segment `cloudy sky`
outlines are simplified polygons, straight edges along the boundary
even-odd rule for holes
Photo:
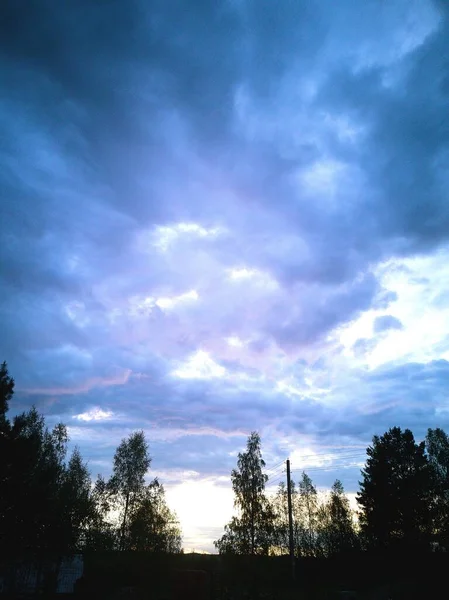
[[[152,471],[166,484],[170,501],[182,520],[186,547],[209,550],[233,510],[228,477],[250,430],[259,430],[272,485],[282,477],[281,462],[290,455],[294,472],[307,467],[316,484],[326,487],[339,475],[350,493],[357,490],[358,467],[372,436],[394,425],[411,428],[420,439],[428,426],[449,426],[449,3],[445,0],[71,0],[5,0],[0,9],[0,77],[1,319],[0,358],[7,360],[17,391],[12,409],[17,412],[35,404],[52,422],[63,420],[95,474],[109,474],[113,452],[121,438],[139,427],[146,431],[153,458]]]

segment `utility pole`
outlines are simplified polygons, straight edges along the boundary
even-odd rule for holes
[[[292,576],[293,582],[295,579],[295,558],[294,551],[293,528],[292,501],[291,494],[291,488],[290,465],[290,461],[288,458],[286,462],[287,478],[287,487],[288,507],[289,529],[289,549],[291,564],[292,572]]]

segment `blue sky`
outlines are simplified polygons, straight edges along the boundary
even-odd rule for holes
[[[449,351],[449,4],[444,0],[339,1],[309,0],[194,0],[117,0],[113,2],[6,1],[0,26],[0,68],[3,92],[0,99],[1,297],[0,353],[16,380],[15,412],[35,404],[52,422],[63,420],[94,473],[109,473],[113,452],[122,437],[138,427],[146,431],[153,457],[153,473],[160,476],[184,526],[186,547],[209,550],[233,508],[228,476],[250,431],[259,430],[268,467],[272,468],[290,455],[294,469],[308,468],[318,486],[327,487],[338,475],[351,493],[357,489],[357,464],[372,436],[394,425],[411,428],[420,439],[428,427],[449,425]]]

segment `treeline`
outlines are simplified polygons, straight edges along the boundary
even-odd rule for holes
[[[156,478],[147,483],[146,478],[151,462],[148,446],[143,432],[135,432],[121,442],[115,452],[111,477],[107,480],[100,476],[94,481],[77,447],[68,457],[68,434],[66,426],[61,423],[50,429],[35,408],[9,419],[8,413],[14,390],[14,383],[4,362],[0,367],[0,557],[47,554],[63,556],[78,551],[142,550],[157,553],[181,553],[181,532],[177,517],[168,507],[163,486]],[[431,549],[449,549],[449,436],[441,429],[429,429],[424,441],[416,442],[411,430],[394,427],[381,436],[375,436],[369,446],[357,496],[358,510],[353,512],[341,482],[337,479],[328,494],[319,493],[306,472],[298,483],[292,482],[293,541],[297,558],[328,557],[360,550]],[[214,543],[220,554],[271,556],[289,552],[289,527],[286,483],[280,484],[276,494],[270,498],[266,493],[267,478],[259,434],[252,432],[231,476],[235,499],[236,514],[225,527],[224,535]]]
[[[94,481],[77,447],[68,457],[68,433],[65,425],[59,424],[49,430],[44,418],[35,408],[9,419],[8,412],[14,389],[14,382],[4,362],[0,367],[0,551],[2,557],[52,555],[61,556],[79,551],[136,550],[177,553],[181,552],[181,532],[176,516],[167,505],[163,486],[156,478],[147,484],[145,478],[151,463],[148,446],[143,432],[135,432],[121,442],[114,455],[112,476],[107,480],[100,476]]]
[[[429,429],[425,440],[417,444],[411,431],[394,427],[381,436],[374,436],[372,443],[367,449],[367,460],[361,474],[357,496],[358,511],[352,511],[341,481],[336,480],[329,494],[320,494],[308,475],[304,472],[298,484],[291,482],[294,551],[297,558],[324,558],[364,550],[377,552],[445,550],[449,548],[449,436],[441,429]],[[264,490],[269,477],[264,473],[265,463],[262,457],[260,436],[254,431],[248,438],[246,451],[239,454],[236,468],[231,474],[237,513],[225,527],[224,535],[214,543],[220,554],[253,555],[276,555],[289,553],[289,531],[287,484],[281,483],[274,498],[269,498]]]

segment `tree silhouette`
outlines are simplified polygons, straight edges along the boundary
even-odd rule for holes
[[[117,533],[116,529],[109,519],[109,515],[112,509],[112,504],[111,491],[108,486],[108,482],[99,474],[92,490],[92,499],[94,508],[90,522],[85,534],[85,549],[92,551],[104,550],[110,551],[117,547]]]
[[[295,549],[297,556],[316,556],[318,552],[317,540],[318,518],[318,512],[319,502],[317,490],[307,473],[303,472],[302,477],[298,484],[298,492],[294,499],[294,531]]]
[[[6,362],[0,368],[0,557],[21,557],[25,554],[37,560],[48,554],[59,557],[81,550],[110,550],[118,547],[179,553],[181,545],[180,529],[176,517],[167,507],[163,486],[156,480],[146,487],[144,478],[150,464],[147,445],[143,432],[135,432],[121,442],[114,456],[113,475],[107,483],[100,475],[93,486],[90,474],[77,447],[67,459],[68,432],[62,423],[49,430],[44,418],[34,407],[9,421],[7,413],[14,389],[14,381],[9,375]],[[120,512],[120,522],[118,526],[109,520],[117,507]]]
[[[9,408],[9,404],[14,392],[14,379],[9,376],[6,362],[4,361],[0,366],[0,436],[5,434],[7,432],[9,425],[6,415]]]
[[[265,465],[261,452],[261,441],[258,432],[252,432],[248,438],[246,451],[238,455],[237,469],[232,470],[231,479],[235,497],[234,504],[238,511],[238,516],[233,518],[225,528],[225,532],[222,538],[214,543],[220,553],[253,554],[268,554],[271,545],[272,537],[273,515],[270,504],[265,494],[265,487],[268,477],[263,472]]]
[[[289,552],[289,521],[288,510],[287,487],[285,482],[281,482],[271,503],[273,516],[273,530],[272,541],[274,552],[277,553],[285,554]],[[292,480],[291,485],[291,490],[292,498],[296,498],[296,491],[295,484]],[[297,502],[293,501],[293,505],[295,506]]]
[[[449,436],[440,428],[428,429],[425,442],[427,454],[433,473],[434,479],[434,531],[436,535],[436,540],[445,547],[449,547]]]
[[[3,504],[2,509],[4,527],[2,541],[15,554],[25,550],[32,552],[44,551],[57,546],[59,551],[61,544],[61,485],[64,477],[65,467],[64,463],[67,440],[67,433],[64,426],[58,425],[50,431],[45,425],[44,418],[33,407],[31,410],[15,417],[11,426],[7,439],[5,460],[7,467],[6,479],[2,491]]]
[[[425,454],[424,442],[417,444],[411,431],[407,429],[403,431],[398,427],[394,427],[381,436],[374,436],[372,445],[367,449],[368,458],[365,467],[362,471],[362,479],[357,499],[361,510],[360,517],[361,532],[367,546],[380,548],[393,546],[399,543],[412,547],[425,543],[429,540],[432,521],[433,482],[431,470]]]
[[[181,533],[177,517],[167,506],[164,487],[155,479],[142,490],[142,494],[134,504],[130,512],[128,545],[129,549],[144,551],[179,553],[181,549]]]
[[[93,526],[97,518],[95,501],[91,483],[91,479],[89,471],[81,456],[79,449],[75,448],[71,456],[64,474],[61,487],[61,506],[64,543],[64,547],[72,551],[85,547],[89,528]]]
[[[325,556],[329,556],[355,549],[358,545],[357,535],[355,531],[352,511],[350,507],[349,500],[345,494],[343,484],[337,479],[334,483],[331,490],[329,499],[321,505],[318,511],[319,531],[319,540],[320,552]]]
[[[119,548],[122,550],[126,548],[126,540],[129,512],[133,507],[133,503],[138,500],[139,495],[142,496],[145,484],[145,476],[151,463],[151,459],[148,453],[148,445],[143,431],[131,433],[127,439],[123,439],[117,448],[114,456],[113,469],[113,473],[108,485],[109,489],[115,497],[116,504],[122,515],[122,520],[120,532]]]

